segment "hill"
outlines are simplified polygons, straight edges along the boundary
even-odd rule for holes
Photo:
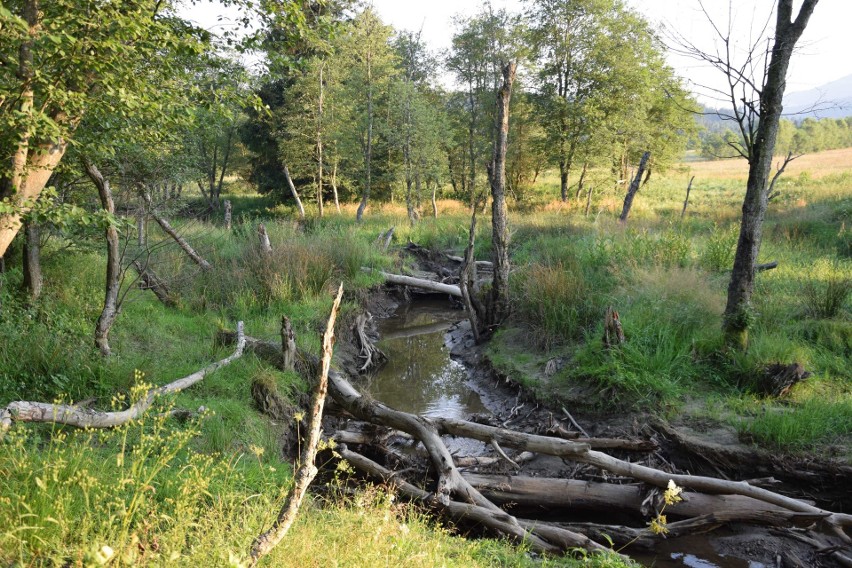
[[[785,115],[794,120],[798,121],[808,117],[823,118],[842,118],[852,115],[852,74],[813,89],[788,93],[784,98]]]

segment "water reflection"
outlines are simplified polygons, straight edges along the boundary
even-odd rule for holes
[[[449,309],[446,302],[420,302],[401,306],[391,318],[381,321],[379,326],[382,338],[378,345],[390,359],[371,381],[369,391],[377,399],[394,408],[411,413],[458,418],[466,418],[472,413],[487,412],[480,398],[467,384],[468,376],[464,367],[451,359],[444,343],[444,334],[452,323],[462,318],[461,312]]]

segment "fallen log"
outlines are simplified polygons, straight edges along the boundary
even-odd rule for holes
[[[414,287],[438,293],[447,294],[456,297],[462,297],[462,292],[458,286],[446,284],[408,276],[392,274],[363,267],[362,271],[370,273],[375,272],[379,273],[388,283]]]
[[[9,428],[12,422],[37,422],[62,424],[82,428],[111,428],[125,424],[142,416],[158,397],[183,390],[199,382],[213,372],[241,357],[245,351],[246,342],[243,330],[243,322],[238,322],[236,336],[237,346],[235,352],[226,358],[211,364],[192,374],[162,386],[150,389],[137,401],[125,410],[112,412],[98,411],[70,405],[23,401],[12,402],[0,411],[0,432]]]
[[[609,483],[598,483],[580,480],[499,475],[469,474],[465,472],[464,477],[487,498],[499,505],[514,504],[524,507],[545,507],[550,511],[562,508],[574,511],[579,509],[590,510],[615,509],[627,513],[643,516],[648,514],[644,507],[648,494],[648,488],[641,485],[621,485]],[[678,517],[696,517],[713,512],[724,511],[730,515],[743,514],[744,518],[753,511],[764,511],[772,513],[788,513],[787,509],[762,502],[752,498],[735,495],[711,495],[685,491],[680,502],[666,506],[666,514]],[[821,513],[820,518],[828,515]]]
[[[138,260],[134,260],[132,264],[139,276],[140,282],[140,289],[145,290],[151,290],[160,301],[167,307],[174,307],[178,304],[173,297],[167,285],[163,280],[159,278],[150,266],[144,266]]]
[[[174,239],[184,252],[199,266],[206,271],[212,269],[212,265],[197,253],[187,241],[171,226],[169,222],[157,213],[154,209],[150,194],[147,190],[143,190],[143,197],[148,207],[150,214],[165,232]]]
[[[649,528],[638,528],[616,525],[606,525],[590,523],[559,523],[560,527],[585,535],[590,538],[611,540],[614,545],[621,547],[627,546],[654,550],[663,539],[709,532],[729,523],[742,523],[773,527],[808,527],[823,519],[822,515],[784,511],[768,511],[764,510],[746,511],[728,511],[724,510],[705,514],[681,521],[666,523],[664,531],[656,532]]]
[[[479,269],[489,270],[493,270],[493,263],[490,261],[475,261],[476,268]],[[452,261],[456,262],[460,264],[464,262],[464,258],[455,255],[445,254],[446,258]]]
[[[502,445],[516,449],[534,451],[567,458],[579,462],[595,466],[615,474],[633,478],[655,486],[665,488],[671,480],[678,486],[706,493],[740,495],[752,498],[796,512],[818,514],[829,513],[825,521],[836,528],[852,526],[852,515],[826,511],[799,500],[739,481],[730,481],[707,477],[683,474],[674,474],[618,459],[603,453],[589,449],[588,445],[552,438],[500,429],[495,427],[447,418],[431,419],[442,434],[467,437],[486,442],[495,439]],[[844,532],[844,538],[852,542]]]
[[[620,476],[632,478],[660,488],[666,488],[672,482],[681,487],[704,493],[743,496],[796,513],[804,513],[818,517],[846,543],[851,541],[842,528],[852,526],[852,515],[827,511],[799,500],[741,482],[684,474],[675,474],[615,458],[604,453],[593,450],[588,445],[572,441],[525,433],[449,418],[427,418],[396,411],[380,403],[361,396],[339,372],[332,372],[329,378],[331,395],[348,412],[359,419],[407,432],[420,441],[429,452],[431,461],[439,476],[438,486],[435,492],[441,503],[449,503],[451,495],[458,495],[465,500],[492,510],[500,509],[464,478],[453,463],[452,458],[441,440],[440,435],[460,436],[519,450],[543,453],[594,466]],[[535,533],[546,539],[541,533]]]
[[[531,548],[539,552],[554,553],[563,553],[569,550],[580,548],[591,551],[605,552],[610,550],[585,536],[569,530],[553,526],[546,527],[542,523],[519,520],[501,510],[451,500],[443,503],[434,499],[434,494],[421,489],[403,480],[394,472],[341,445],[337,451],[350,465],[367,474],[381,479],[406,497],[433,506],[437,506],[451,517],[459,521],[480,524],[502,536],[506,536],[515,542],[528,544]],[[538,534],[546,530],[548,536],[547,540],[540,538]]]

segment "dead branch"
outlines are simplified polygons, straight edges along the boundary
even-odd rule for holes
[[[372,320],[372,316],[368,311],[357,316],[353,325],[354,334],[360,348],[359,355],[364,361],[363,365],[359,368],[359,372],[364,373],[371,369],[379,366],[387,361],[387,357],[373,342],[367,334],[367,327]]]
[[[160,301],[167,307],[175,307],[177,303],[171,294],[168,285],[160,278],[156,274],[150,266],[144,266],[138,260],[134,260],[132,264],[139,276],[139,285],[141,290],[151,290]]]
[[[318,472],[314,463],[320,438],[323,409],[328,388],[328,379],[333,351],[335,322],[343,295],[343,287],[341,283],[331,311],[323,338],[323,351],[320,373],[312,396],[308,439],[300,458],[300,465],[295,475],[295,484],[272,527],[257,537],[252,545],[249,565],[254,567],[260,558],[266,555],[283,539],[296,517],[308,487]]]
[[[158,397],[183,390],[199,382],[211,373],[229,364],[242,356],[247,342],[243,330],[243,321],[237,324],[237,346],[235,352],[226,358],[212,364],[190,375],[163,386],[151,389],[136,402],[123,411],[108,412],[85,409],[70,405],[23,401],[12,402],[0,411],[0,432],[8,429],[12,422],[37,422],[63,424],[80,428],[111,428],[125,424],[142,416]]]
[[[184,238],[171,226],[169,222],[156,212],[153,206],[150,193],[147,189],[143,189],[142,194],[151,215],[164,231],[173,238],[185,253],[199,266],[205,271],[212,269],[210,263],[200,256]]]
[[[408,276],[391,274],[381,271],[375,271],[369,268],[362,268],[362,271],[379,273],[388,283],[419,288],[433,292],[450,295],[457,297],[462,297],[462,293],[458,285],[456,286]]]

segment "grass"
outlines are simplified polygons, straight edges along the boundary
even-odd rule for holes
[[[558,186],[553,174],[544,174],[528,202],[511,210],[513,316],[487,347],[489,358],[498,369],[549,402],[567,400],[602,411],[706,412],[740,430],[742,439],[781,452],[819,453],[852,460],[852,327],[849,284],[852,279],[852,151],[837,151],[795,161],[779,183],[781,195],[770,203],[760,261],[778,260],[779,267],[758,275],[753,304],[755,319],[749,350],[739,354],[724,349],[720,328],[743,191],[741,166],[734,163],[690,163],[689,168],[656,176],[640,192],[626,227],[616,223],[621,191],[598,183],[590,216],[583,215],[584,204],[553,202]],[[372,204],[362,224],[354,223],[354,206],[296,225],[289,209],[244,191],[234,196],[235,228],[229,233],[216,223],[172,219],[215,268],[206,275],[166,242],[153,265],[181,296],[178,309],[166,309],[149,294],[131,290],[110,338],[117,355],[104,361],[92,345],[93,326],[100,310],[104,262],[97,239],[68,248],[52,239],[44,251],[45,293],[34,303],[19,293],[22,277],[13,254],[0,278],[0,405],[13,400],[93,399],[99,408],[125,404],[134,395],[137,369],[153,384],[164,384],[226,355],[231,349],[213,341],[217,331],[242,320],[252,336],[275,340],[283,314],[292,320],[300,347],[317,352],[333,288],[342,280],[346,289],[340,336],[378,279],[360,270],[362,266],[396,270],[403,260],[374,246],[376,236],[395,226],[394,246],[412,241],[437,251],[461,251],[467,241],[468,207],[455,201],[439,201],[440,215],[410,226],[403,205]],[[255,411],[248,388],[261,380],[292,397],[306,386],[296,375],[280,373],[247,355],[150,412],[145,420],[105,434],[19,425],[0,442],[0,563],[28,565],[96,564],[108,545],[119,564],[186,565],[236,565],[261,527],[268,525],[290,481],[291,467],[280,453],[282,427]],[[539,565],[524,550],[499,541],[462,539],[415,508],[400,504],[376,487],[355,496],[313,499],[271,563],[320,565],[509,566]],[[799,362],[814,374],[782,400],[763,399],[751,392],[766,365]],[[601,343],[603,313],[608,305],[619,311],[628,341],[619,348],[606,350]],[[169,404],[188,409],[207,408],[204,418],[186,424],[159,415]],[[476,257],[490,256],[490,225],[485,215],[478,224]],[[547,560],[543,565],[619,565],[610,558]],[[263,221],[274,245],[271,256],[260,253],[255,229]],[[687,216],[679,220],[687,177],[697,175]],[[565,362],[560,371],[548,377],[543,371],[551,359]]]

